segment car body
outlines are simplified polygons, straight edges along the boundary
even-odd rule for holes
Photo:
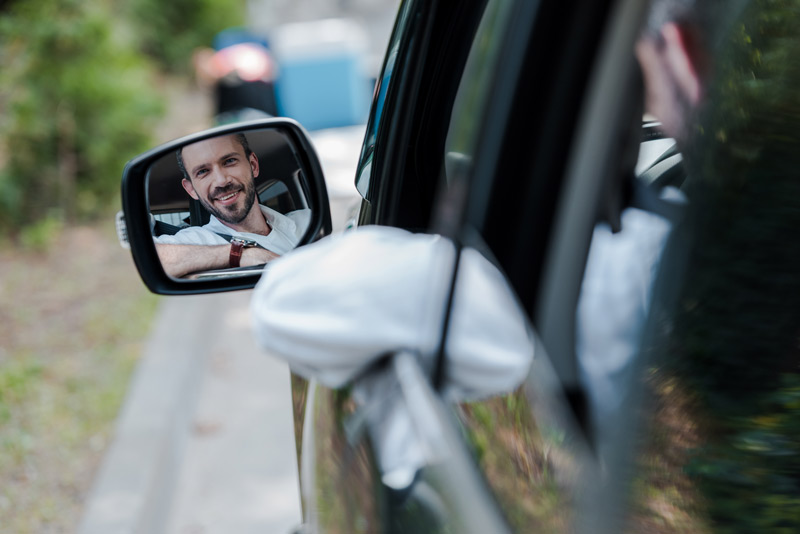
[[[459,3],[403,1],[376,93],[355,184],[363,198],[359,222],[441,233],[462,246],[480,250],[503,271],[529,315],[537,340],[537,354],[525,385],[505,396],[453,404],[442,397],[447,364],[442,355],[432,370],[405,353],[393,356],[387,366],[398,387],[373,403],[392,405],[383,409],[361,404],[346,390],[331,390],[313,381],[306,406],[302,483],[305,510],[310,532],[545,532],[696,531],[741,517],[735,507],[713,504],[704,509],[689,497],[669,497],[670,488],[688,487],[687,496],[705,485],[728,488],[727,481],[698,475],[694,487],[683,478],[697,463],[717,467],[717,460],[692,460],[692,447],[702,448],[701,440],[685,445],[691,423],[679,424],[664,414],[676,399],[658,389],[663,382],[636,382],[616,416],[607,423],[620,429],[609,438],[593,433],[587,414],[591,411],[576,360],[576,309],[593,228],[599,220],[614,226],[622,209],[620,176],[634,171],[650,188],[681,187],[687,175],[673,141],[660,134],[657,123],[641,121],[641,85],[632,52],[647,5],[642,2],[469,2]],[[382,421],[393,409],[406,410],[428,459],[410,485],[397,489],[375,458]],[[665,294],[682,288],[684,263],[664,261]],[[634,445],[637,434],[667,445],[640,448]],[[710,417],[727,418],[735,410],[709,408]],[[632,144],[640,150],[636,165],[626,153]],[[728,324],[716,327],[720,337],[732,338]],[[669,460],[671,447],[685,455],[682,461]],[[630,498],[629,485],[647,490]],[[661,471],[648,466],[648,462],[670,466]],[[729,285],[728,294],[747,290]]]
[[[631,46],[635,27],[609,38],[593,21],[613,16],[604,7],[579,2],[586,18],[567,17],[567,8],[550,3],[555,19],[546,23],[535,3],[490,1],[461,3],[403,1],[373,106],[355,184],[363,199],[359,224],[389,225],[413,231],[432,229],[468,246],[488,249],[505,272],[539,329],[544,346],[567,346],[561,354],[549,349],[555,363],[574,358],[570,352],[574,307],[581,269],[557,280],[566,271],[559,265],[583,265],[596,210],[596,190],[617,171],[614,165],[620,149],[606,133],[628,124],[641,110],[632,106],[634,62],[612,62],[597,55],[604,47]],[[549,531],[574,528],[581,495],[598,479],[588,442],[570,404],[579,393],[575,376],[547,365],[547,357],[537,356],[536,383],[531,384],[562,442],[538,443],[539,425],[524,390],[512,393],[506,398],[450,406],[436,392],[442,376],[427,377],[408,355],[398,355],[390,364],[400,386],[389,402],[406,407],[430,456],[411,487],[393,488],[375,463],[371,440],[378,433],[366,407],[359,407],[345,392],[331,390],[313,382],[307,403],[301,460],[305,511],[311,532],[512,532]],[[543,462],[544,448],[563,449],[563,472],[534,477],[535,466],[515,467],[513,447],[527,443],[530,463]],[[591,165],[593,171],[568,201],[563,183],[580,179],[580,172],[568,176],[568,163]],[[553,266],[550,248],[555,232],[584,234],[564,241],[572,246]],[[559,197],[572,206],[571,228],[558,220]],[[501,430],[521,440],[516,444],[492,439],[493,430]],[[641,6],[622,2],[629,16],[642,16]],[[538,54],[537,42],[556,42],[549,54]],[[604,98],[587,110],[586,97],[594,91]],[[567,35],[584,36],[575,40],[576,51],[562,45]],[[543,510],[534,503],[545,494],[553,502]],[[589,139],[601,140],[581,149],[570,148]],[[554,293],[545,297],[539,294],[539,287],[554,287]],[[609,72],[597,76],[588,66],[595,64]],[[561,487],[553,481],[563,477],[573,481]],[[359,432],[351,430],[356,421],[365,420]],[[570,88],[556,99],[560,87]]]

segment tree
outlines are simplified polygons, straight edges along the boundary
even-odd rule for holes
[[[185,72],[192,66],[190,61],[193,51],[199,47],[210,47],[216,34],[222,30],[240,25],[244,22],[244,0],[174,0],[167,2],[159,0],[129,0],[129,9],[137,27],[137,37],[141,50],[157,60],[168,71]]]
[[[0,126],[0,227],[6,231],[49,217],[69,220],[96,213],[107,205],[117,193],[122,169],[126,161],[150,146],[150,132],[161,111],[161,106],[154,88],[154,69],[130,45],[129,30],[111,14],[109,5],[101,0],[18,0],[10,5],[0,19],[0,54],[4,67],[0,75],[0,104],[4,109]]]
[[[800,0],[754,0],[735,25],[717,67],[717,79],[709,94],[710,109],[698,119],[696,151],[689,158],[697,164],[688,172],[693,184],[689,215],[693,233],[685,284],[672,340],[671,366],[696,397],[707,441],[687,468],[704,496],[716,532],[798,532],[800,528],[800,328],[800,253],[797,237],[800,226],[800,180],[796,177],[800,156],[800,137],[796,131],[800,118],[800,66],[796,59],[800,50]]]

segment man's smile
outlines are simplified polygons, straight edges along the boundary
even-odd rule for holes
[[[214,197],[214,201],[221,205],[226,206],[235,203],[241,190],[231,192],[222,195]]]

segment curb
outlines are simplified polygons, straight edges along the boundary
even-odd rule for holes
[[[113,442],[106,453],[87,500],[78,534],[150,533],[163,531],[167,520],[181,454],[185,441],[182,431],[188,424],[198,392],[204,362],[197,356],[205,353],[203,347],[207,345],[213,332],[214,306],[200,305],[205,296],[163,299],[154,321],[154,326],[142,358],[138,365],[117,421]]]

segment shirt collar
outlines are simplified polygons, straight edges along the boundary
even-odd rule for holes
[[[296,224],[293,220],[268,207],[258,204],[265,218],[267,223],[273,231],[277,230],[281,233],[290,236],[295,234]],[[239,232],[226,225],[212,214],[210,217],[209,223],[205,225],[206,228],[218,234],[233,235],[252,235],[251,233],[245,232]]]

